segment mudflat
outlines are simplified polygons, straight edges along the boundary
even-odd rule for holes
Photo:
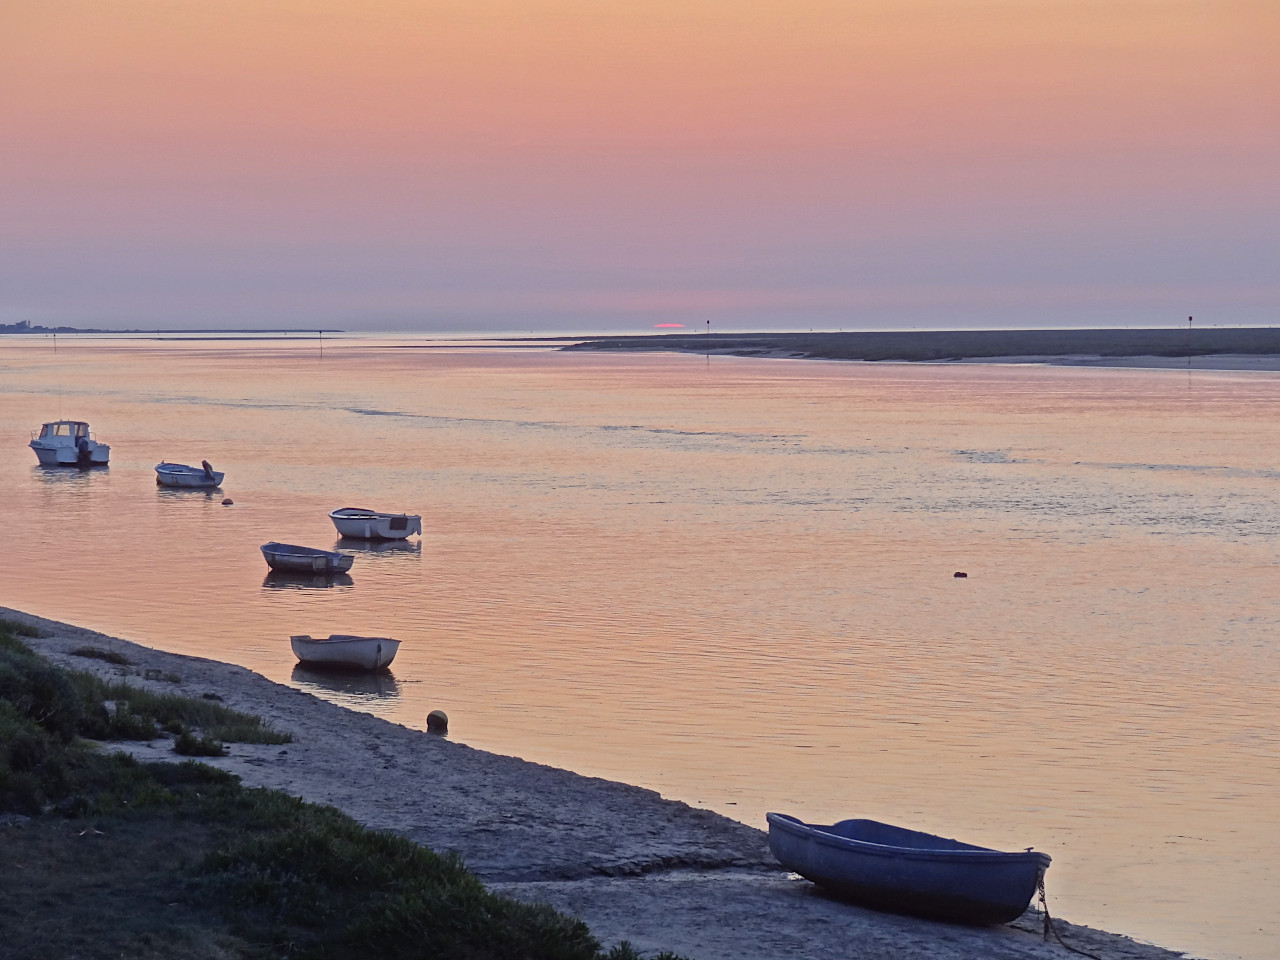
[[[34,650],[61,666],[116,677],[149,689],[196,697],[215,696],[228,707],[254,714],[295,738],[286,745],[230,744],[230,756],[206,761],[241,777],[246,785],[279,789],[308,801],[332,805],[371,828],[395,832],[439,851],[457,851],[489,888],[527,901],[544,902],[584,920],[606,947],[626,939],[644,953],[670,950],[696,960],[1033,960],[1068,957],[1062,946],[1042,938],[1042,916],[1033,909],[1013,924],[982,928],[964,927],[866,910],[823,897],[812,885],[783,871],[769,854],[764,831],[640,788],[470,748],[455,740],[351,711],[231,664],[168,653],[78,627],[0,608],[0,616],[35,626],[42,634],[27,641]],[[1058,931],[1070,946],[1108,960],[1171,960],[1181,954],[1055,919]],[[150,742],[107,745],[146,760],[181,760],[167,738]],[[86,645],[127,656],[128,667],[72,655]]]
[[[667,351],[838,360],[938,362],[1005,358],[1048,362],[1055,358],[1077,362],[1123,358],[1179,358],[1225,356],[1280,357],[1280,327],[1234,328],[990,330],[720,334],[703,333],[586,337],[562,348],[568,350],[626,350]]]

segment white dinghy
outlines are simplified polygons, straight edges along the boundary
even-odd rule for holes
[[[189,488],[214,488],[220,486],[225,476],[224,472],[214,470],[207,460],[203,460],[198,468],[184,464],[162,462],[155,467],[158,485],[170,487]]]
[[[313,666],[370,670],[378,670],[387,667],[395,657],[400,641],[384,637],[369,637],[350,635],[331,635],[326,638],[313,638],[308,635],[295,635],[290,638],[293,651],[301,663]]]
[[[388,540],[403,539],[413,534],[422,535],[421,519],[420,515],[412,515],[380,512],[361,508],[344,507],[331,511],[329,515],[340,536],[361,539],[381,539]]]

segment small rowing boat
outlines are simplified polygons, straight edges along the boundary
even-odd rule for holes
[[[768,813],[769,847],[780,864],[836,896],[872,908],[970,924],[992,924],[1013,921],[1026,910],[1050,861],[1049,855],[1032,851],[1002,852],[870,820],[852,819],[829,825],[811,825],[785,814]]]
[[[340,536],[360,539],[387,540],[403,539],[415,533],[420,535],[422,531],[421,517],[417,515],[386,513],[360,508],[344,507],[331,511],[329,515]]]
[[[200,467],[161,461],[155,468],[157,484],[161,486],[183,488],[212,488],[220,486],[225,476],[224,472],[214,471],[208,460],[203,460]]]
[[[261,551],[268,565],[274,570],[289,573],[308,573],[331,574],[347,572],[351,567],[355,556],[335,551],[327,551],[322,549],[275,542],[270,542],[261,546]]]
[[[313,638],[308,635],[295,635],[290,638],[293,651],[300,662],[314,666],[355,669],[372,671],[388,667],[397,653],[400,641],[384,637],[369,637],[350,635],[331,635],[326,638]]]

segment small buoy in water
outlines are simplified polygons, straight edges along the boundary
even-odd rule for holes
[[[440,710],[432,710],[427,717],[427,728],[428,732],[442,734],[447,733],[448,727],[448,719],[446,714]]]
[[[234,501],[230,498],[224,498],[220,503],[225,506],[229,506],[233,505]]]
[[[962,571],[958,571],[953,574],[953,578],[967,578],[967,573]]]

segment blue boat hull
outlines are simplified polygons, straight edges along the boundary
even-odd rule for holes
[[[351,567],[354,559],[352,555],[295,545],[270,542],[261,546],[261,551],[266,561],[272,570],[288,573],[310,573],[328,575],[347,572]]]
[[[1010,922],[1025,911],[1051,858],[1039,852],[1005,853],[869,820],[847,820],[831,825],[810,825],[784,814],[768,813],[769,845],[780,864],[841,898],[872,908],[967,924],[990,924]]]

